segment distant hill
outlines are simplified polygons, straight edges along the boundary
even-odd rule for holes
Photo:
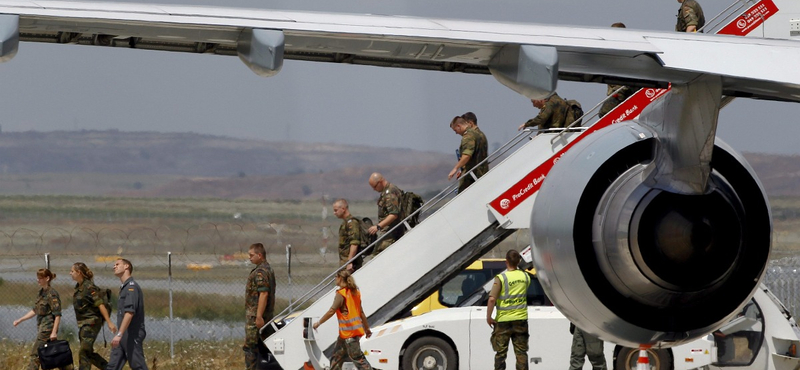
[[[172,175],[192,177],[223,177],[247,175],[286,175],[327,172],[342,168],[378,165],[409,165],[452,159],[444,154],[392,148],[382,149],[372,147],[315,143],[279,142],[240,139],[191,133],[121,132],[116,130],[102,131],[82,131],[28,132],[5,132],[0,135],[0,174],[61,173],[137,174],[148,175]]]
[[[389,180],[405,189],[432,195],[448,185],[446,177],[455,160],[454,156],[442,153],[348,145],[272,142],[185,133],[124,132],[113,131],[80,131],[0,133],[0,194],[57,194],[159,197],[192,197],[272,199],[319,199],[322,195],[352,199],[375,199],[377,195],[367,184],[369,173],[381,171]],[[744,153],[746,157],[759,176],[769,196],[800,196],[800,161],[797,157]]]

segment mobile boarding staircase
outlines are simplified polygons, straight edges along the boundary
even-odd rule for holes
[[[525,130],[489,157],[487,161],[497,161],[488,172],[462,193],[450,198],[458,184],[453,184],[425,204],[418,212],[433,212],[412,229],[405,220],[396,226],[406,228],[405,235],[354,273],[354,277],[362,295],[362,305],[371,326],[382,324],[405,313],[416,303],[436,290],[441,284],[489,251],[517,229],[528,228],[535,195],[546,173],[539,174],[534,170],[549,169],[565,146],[587,130],[583,127],[565,129]],[[297,317],[268,337],[264,342],[284,369],[300,369],[307,360],[317,369],[323,369],[327,361],[316,358],[322,352],[316,347],[331,349],[338,335],[338,327],[334,318],[314,332],[306,326],[319,319],[331,306],[335,294],[332,284],[332,274],[300,299],[296,307],[313,298],[317,299]],[[276,317],[285,317],[289,312],[283,312]],[[304,328],[309,340],[304,339]],[[461,176],[474,176],[469,172]],[[360,253],[369,252],[371,247]]]
[[[404,219],[397,227],[407,228],[404,236],[353,274],[362,294],[362,305],[372,327],[401,316],[420,300],[433,292],[444,282],[490,250],[517,229],[529,227],[531,213],[538,189],[552,166],[571,145],[603,127],[636,117],[644,107],[664,94],[669,90],[652,88],[640,90],[601,119],[594,121],[601,101],[577,122],[595,122],[590,126],[545,130],[525,130],[486,159],[492,164],[492,169],[462,193],[450,198],[458,184],[453,184],[425,204],[418,212],[433,212],[412,230]],[[335,293],[332,274],[300,299],[296,307],[316,298],[296,319],[289,321],[279,330],[273,322],[271,331],[275,332],[263,341],[285,370],[305,368],[306,361],[317,370],[324,369],[328,363],[320,348],[329,354],[338,336],[338,326],[335,322],[320,326],[315,333],[310,326],[331,307]],[[705,32],[709,32],[715,20],[713,33],[725,33],[725,25],[757,10],[756,5],[746,9],[752,1],[738,0],[706,24]],[[288,309],[277,317],[287,317]],[[726,97],[723,106],[732,100]],[[468,172],[461,176],[475,176]]]

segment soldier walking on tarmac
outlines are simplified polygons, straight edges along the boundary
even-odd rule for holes
[[[246,311],[245,342],[243,349],[245,353],[245,361],[246,369],[253,370],[257,369],[257,357],[261,340],[259,330],[272,320],[274,315],[275,295],[276,286],[274,273],[265,256],[266,252],[262,243],[254,243],[249,248],[249,261],[256,266],[249,274],[246,287],[246,296],[245,307]]]
[[[516,370],[528,370],[528,356],[527,356],[529,336],[526,293],[531,281],[530,274],[517,268],[522,258],[519,252],[512,249],[506,253],[506,264],[507,270],[494,278],[494,284],[490,293],[487,305],[487,323],[494,329],[490,340],[495,353],[494,370],[506,370],[506,359],[510,340],[513,345],[516,359]],[[496,318],[491,317],[496,306],[497,312]]]

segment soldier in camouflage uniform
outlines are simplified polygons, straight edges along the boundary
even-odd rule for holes
[[[274,312],[276,283],[274,273],[266,259],[264,246],[260,242],[250,245],[249,252],[250,262],[257,266],[250,273],[247,281],[245,301],[246,319],[245,332],[246,336],[243,348],[245,355],[245,365],[248,370],[255,370],[257,365],[257,355],[259,351],[259,346],[262,339],[258,330],[273,320]]]
[[[518,130],[522,130],[529,127],[538,127],[539,129],[560,128],[566,126],[566,119],[569,106],[565,100],[560,97],[557,93],[553,93],[550,97],[543,99],[530,99],[533,106],[540,109],[539,113],[535,118],[531,119],[519,126]]]
[[[478,179],[488,171],[488,163],[483,163],[479,166],[476,165],[487,158],[488,146],[485,136],[475,127],[462,117],[457,116],[452,120],[450,125],[456,134],[461,135],[462,138],[459,150],[460,158],[456,165],[450,172],[448,176],[449,180],[456,176],[460,179],[458,193],[462,192],[475,181],[471,175],[461,176],[474,168],[473,173]]]
[[[506,359],[510,341],[513,345],[517,370],[528,370],[528,358],[527,353],[529,345],[529,336],[527,306],[527,290],[530,285],[531,279],[528,273],[518,268],[521,257],[519,252],[512,249],[506,253],[506,271],[494,277],[494,283],[489,295],[486,318],[488,324],[493,329],[490,341],[493,349],[496,353],[494,363],[495,370],[506,370]],[[496,307],[496,318],[492,317]]]
[[[92,365],[100,369],[105,369],[108,363],[104,358],[94,351],[94,343],[102,327],[103,321],[107,322],[110,331],[116,334],[117,328],[110,319],[109,313],[103,303],[102,290],[93,283],[93,273],[83,262],[74,263],[69,273],[76,283],[73,298],[73,304],[79,329],[80,348],[79,353],[79,370],[90,370]]]
[[[400,203],[403,192],[396,186],[388,182],[381,174],[376,172],[371,175],[369,179],[369,184],[375,191],[381,193],[377,203],[378,207],[378,215],[379,221],[376,225],[369,227],[369,232],[372,236],[379,232],[385,232],[391,229],[400,222]],[[387,248],[403,235],[404,231],[402,227],[398,227],[391,233],[385,234],[373,251],[373,256],[375,256]]]
[[[362,242],[360,222],[357,218],[351,215],[349,209],[349,205],[345,199],[337,199],[333,204],[333,211],[335,216],[343,220],[339,230],[339,267],[344,266],[347,262],[355,257]],[[363,265],[363,258],[360,256],[345,268],[352,273]]]
[[[681,32],[696,32],[701,29],[702,29],[705,24],[705,20],[702,8],[696,0],[676,0],[681,4],[677,16],[676,31]]]
[[[570,363],[570,370],[578,370],[582,369],[585,361],[584,357],[588,357],[593,370],[607,370],[607,365],[603,349],[604,344],[602,340],[595,336],[582,330],[571,323],[570,328],[573,335],[573,339],[571,348]]]
[[[57,276],[48,269],[39,269],[37,272],[37,281],[40,287],[36,302],[32,310],[13,322],[15,327],[20,323],[31,318],[36,317],[37,321],[37,336],[32,348],[30,360],[27,370],[36,370],[40,368],[40,361],[38,355],[38,349],[43,346],[46,342],[57,339],[57,335],[61,319],[61,304],[60,297],[57,291],[50,286],[50,282]],[[73,365],[69,365],[61,369],[69,370],[73,369]]]
[[[607,96],[610,96],[602,105],[599,111],[599,117],[601,118],[607,114],[637,91],[627,86],[609,84],[607,87]],[[611,25],[612,28],[626,28],[625,24],[621,22],[617,22]]]

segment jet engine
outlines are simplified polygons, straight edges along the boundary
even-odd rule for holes
[[[754,293],[769,258],[772,228],[770,208],[763,188],[744,158],[718,139],[714,143],[706,189],[699,194],[688,194],[666,190],[655,185],[652,176],[656,152],[660,143],[657,133],[649,126],[630,121],[613,125],[586,137],[562,156],[546,178],[537,196],[531,220],[534,259],[539,277],[550,299],[577,326],[608,341],[632,347],[642,344],[657,344],[667,347],[683,343],[707,334],[728,322]]]

